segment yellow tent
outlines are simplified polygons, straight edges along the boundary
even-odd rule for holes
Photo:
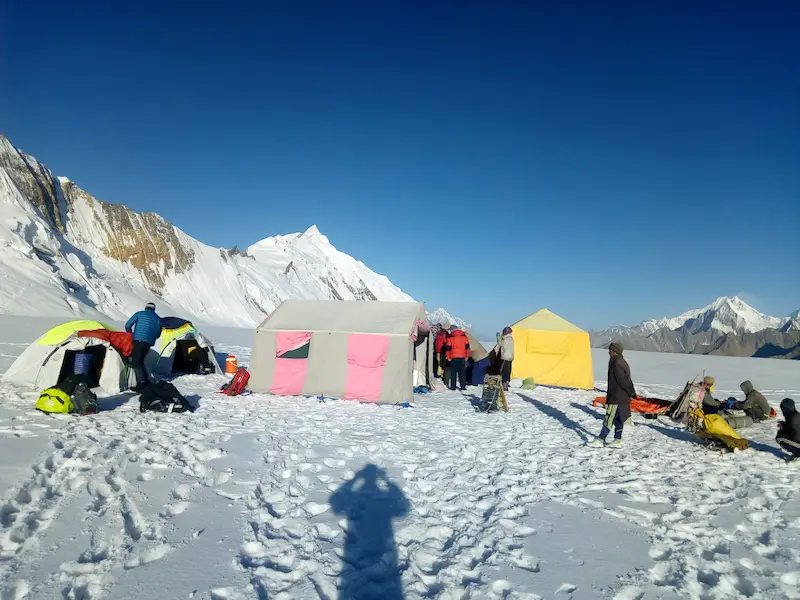
[[[584,389],[594,389],[594,377],[589,334],[566,320],[546,309],[541,309],[511,326],[514,343],[514,359],[512,365],[512,377],[524,379],[533,376],[535,384]]]

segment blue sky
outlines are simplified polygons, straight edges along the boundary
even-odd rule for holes
[[[161,214],[202,241],[217,246],[248,245],[270,235],[303,230],[315,223],[333,242],[433,308],[440,305],[490,333],[544,306],[588,329],[676,314],[738,292],[764,312],[782,315],[800,307],[800,280],[797,276],[797,228],[800,211],[800,3],[778,2],[535,3],[531,2],[387,3],[364,2],[198,3],[20,2],[0,6],[0,130],[15,143],[101,199]]]

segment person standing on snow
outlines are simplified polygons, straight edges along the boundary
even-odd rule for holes
[[[438,362],[436,376],[440,377],[444,380],[446,364],[445,348],[448,332],[441,323],[439,325],[439,330],[436,335],[434,344],[436,357],[438,358]]]
[[[627,362],[622,356],[623,350],[622,344],[614,341],[609,347],[608,386],[606,404],[606,412],[601,431],[599,436],[589,444],[593,447],[600,447],[604,446],[612,424],[614,428],[614,439],[608,446],[619,447],[622,442],[622,434],[624,423],[631,417],[630,401],[637,396],[631,379],[630,368]]]
[[[452,325],[445,346],[445,351],[446,357],[449,362],[449,388],[455,391],[457,377],[461,391],[466,391],[466,362],[471,354],[470,344],[465,332]]]
[[[512,335],[512,329],[509,327],[505,327],[502,332],[494,349],[501,362],[500,371],[501,379],[504,390],[508,390],[511,377],[512,364],[514,357],[514,341]]]
[[[125,331],[133,333],[133,348],[130,363],[136,377],[136,385],[132,390],[139,391],[147,384],[149,379],[143,362],[149,351],[161,334],[161,319],[155,311],[155,305],[151,302],[146,304],[145,309],[132,315],[125,325]]]

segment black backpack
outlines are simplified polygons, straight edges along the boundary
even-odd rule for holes
[[[74,408],[74,412],[84,415],[89,414],[94,414],[98,412],[97,396],[91,390],[85,382],[78,382],[72,391],[71,398]]]
[[[149,382],[140,395],[140,412],[150,411],[171,413],[194,412],[194,409],[172,383],[162,380],[154,382]]]
[[[209,357],[209,350],[205,348],[201,348],[202,352],[198,361],[197,374],[204,375],[213,374],[216,370]]]

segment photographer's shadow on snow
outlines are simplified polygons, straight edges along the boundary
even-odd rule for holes
[[[347,530],[344,545],[343,567],[339,577],[340,600],[365,600],[370,599],[403,600],[403,590],[401,573],[393,528],[393,519],[406,515],[410,510],[410,502],[400,488],[390,480],[386,472],[375,464],[367,464],[352,478],[330,495],[329,502],[333,512],[347,516]]]

